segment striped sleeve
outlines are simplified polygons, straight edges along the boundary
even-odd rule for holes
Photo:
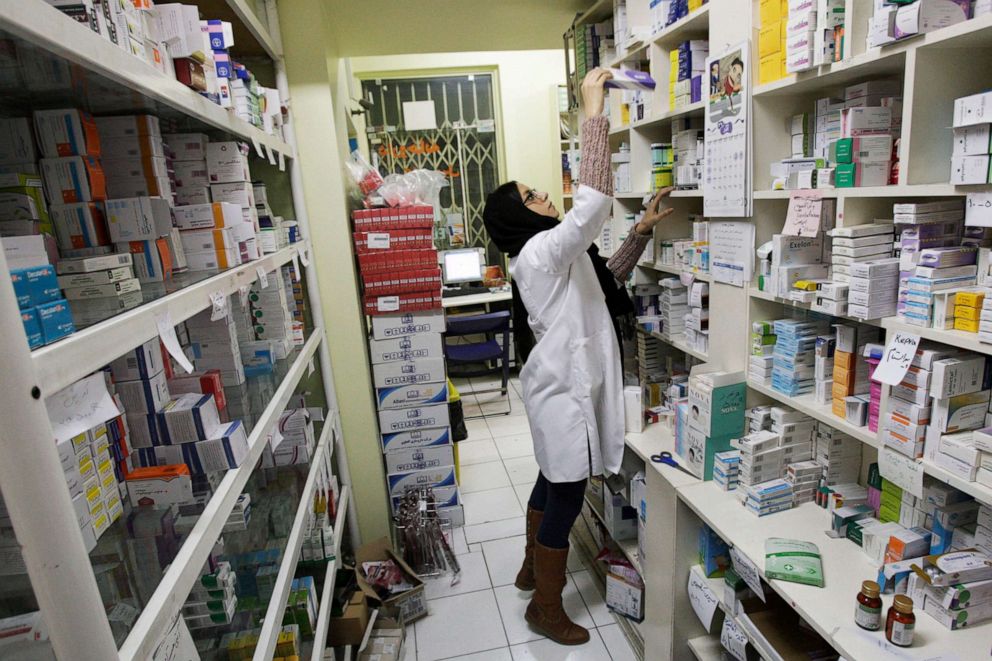
[[[629,277],[648,243],[654,235],[643,235],[631,228],[625,241],[608,261],[607,266],[617,280],[624,283]]]
[[[582,126],[579,183],[592,188],[609,197],[613,197],[613,180],[610,168],[610,155],[608,138],[609,122],[607,117],[602,116],[585,119]]]

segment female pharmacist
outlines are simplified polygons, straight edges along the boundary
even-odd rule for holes
[[[603,116],[605,82],[612,76],[604,69],[593,69],[582,82],[582,95],[586,119],[583,125],[580,182],[572,210],[559,222],[559,213],[547,196],[512,180],[489,194],[483,216],[487,230],[498,247],[510,256],[510,272],[537,341],[520,375],[540,473],[529,500],[525,560],[515,582],[520,590],[536,590],[526,611],[526,621],[560,644],[582,644],[589,639],[588,631],[570,621],[562,606],[569,532],[581,509],[588,476],[618,472],[624,448],[624,421],[620,351],[614,317],[632,310],[623,284],[652,235],[653,227],[673,209],[657,210],[659,202],[671,189],[660,191],[618,252],[607,263],[593,244],[611,213],[612,182],[608,138],[608,119]]]

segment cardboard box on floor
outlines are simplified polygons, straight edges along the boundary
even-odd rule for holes
[[[361,590],[357,590],[345,606],[340,617],[331,616],[328,628],[327,646],[334,647],[349,645],[356,646],[362,644],[370,617],[370,611],[366,599],[366,594]]]
[[[388,539],[384,537],[364,545],[355,551],[356,575],[359,587],[373,603],[378,603],[385,607],[398,608],[405,623],[409,623],[428,615],[428,610],[424,584],[402,558],[394,552]],[[413,588],[384,600],[380,598],[377,592],[366,580],[363,574],[362,567],[365,562],[385,561],[393,560],[402,571]]]
[[[371,628],[359,651],[358,661],[400,661],[404,656],[403,649],[405,641],[405,630],[404,621],[400,611],[394,608],[384,608],[378,611]]]

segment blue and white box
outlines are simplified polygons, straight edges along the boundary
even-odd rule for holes
[[[147,379],[164,370],[164,363],[157,336],[109,363],[112,376],[118,381],[125,381]]]
[[[423,470],[395,473],[387,476],[390,497],[401,497],[409,490],[429,487],[433,488],[457,486],[454,465]]]
[[[391,474],[419,470],[424,470],[454,465],[453,445],[441,445],[428,447],[401,449],[385,453],[386,471]]]
[[[450,427],[432,428],[382,435],[381,439],[383,451],[387,452],[400,449],[446,445],[451,443]]]
[[[419,429],[448,427],[450,423],[447,403],[379,411],[380,431],[387,434],[404,432]]]
[[[171,445],[208,440],[208,430],[213,430],[220,425],[219,412],[212,394],[187,393],[178,396],[163,405],[158,413],[159,427],[166,444]]]
[[[116,393],[120,396],[123,407],[129,413],[157,413],[170,399],[168,386],[164,371],[161,371],[146,379],[120,381],[115,384]]]
[[[405,407],[447,403],[448,397],[447,381],[416,385],[399,386],[388,388],[377,388],[378,407],[380,411]]]

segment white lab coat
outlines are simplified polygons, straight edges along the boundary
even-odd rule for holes
[[[569,482],[619,470],[624,448],[624,416],[620,354],[614,329],[594,267],[586,251],[600,233],[610,213],[612,198],[584,185],[576,193],[573,208],[557,227],[534,236],[510,263],[511,274],[529,314],[528,321],[538,340],[520,374],[525,407],[529,418],[537,463],[545,477],[552,482]]]

